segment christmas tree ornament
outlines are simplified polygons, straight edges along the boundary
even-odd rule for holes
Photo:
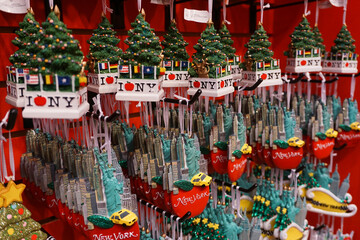
[[[129,37],[124,41],[129,47],[124,53],[119,68],[120,76],[118,82],[119,87],[116,96],[116,100],[121,101],[134,101],[157,102],[164,96],[164,91],[162,87],[163,81],[163,77],[165,73],[165,68],[162,67],[162,63],[164,56],[161,52],[161,47],[159,39],[155,34],[153,30],[145,19],[145,11],[142,9],[132,24],[133,29],[129,30],[128,33]]]
[[[163,87],[167,88],[168,87],[174,88],[179,87],[188,87],[189,83],[189,76],[188,72],[189,64],[189,56],[186,51],[186,46],[189,44],[184,40],[182,35],[177,28],[175,19],[171,19],[168,31],[164,36],[164,39],[161,43],[164,49],[163,53],[164,57],[163,61],[163,65],[166,69],[164,77]],[[172,8],[170,11],[172,15]]]
[[[98,93],[116,93],[118,87],[117,80],[119,77],[119,64],[122,53],[122,50],[117,46],[120,41],[116,36],[116,32],[112,28],[112,26],[106,17],[105,13],[105,9],[101,17],[101,22],[98,26],[98,28],[94,30],[92,36],[88,41],[90,46],[89,53],[87,57],[89,59],[87,64],[88,66],[89,72],[87,76],[89,80],[88,89],[90,91]]]
[[[79,75],[82,67],[83,54],[81,53],[79,42],[75,40],[66,26],[56,15],[61,13],[56,5],[54,11],[51,11],[43,25],[42,33],[43,37],[36,46],[41,50],[38,53],[33,55],[30,60],[31,67],[30,73],[26,78],[26,89],[25,98],[26,104],[23,113],[23,118],[48,118],[77,119],[87,112],[89,108],[87,97],[86,78]]]
[[[233,82],[231,72],[231,68],[227,61],[226,55],[223,51],[223,45],[221,42],[221,38],[217,32],[211,19],[209,18],[206,29],[202,32],[201,37],[193,48],[197,51],[192,55],[193,61],[189,71],[191,78],[189,82],[190,86],[188,93],[190,95],[194,95],[198,89],[202,89],[202,96],[209,97],[217,97],[224,96],[233,92],[234,92]],[[208,104],[208,97],[207,102]]]
[[[268,39],[269,38],[263,26],[262,19],[258,24],[257,28],[251,36],[249,42],[245,46],[247,50],[244,56],[244,61],[239,65],[242,70],[242,77],[240,82],[238,82],[241,86],[246,85],[253,85],[260,79],[262,80],[261,84],[257,87],[264,87],[268,86],[281,85],[282,83],[280,65],[279,59],[273,59],[274,52],[268,48],[272,45],[271,44]],[[269,7],[264,5],[264,1],[260,1],[261,5],[261,16],[263,16],[264,7]]]
[[[354,43],[355,41],[352,36],[350,32],[347,28],[346,22],[346,18],[347,0],[343,4],[344,11],[343,16],[343,25],[335,40],[334,41],[335,45],[331,47],[331,51],[326,53],[323,64],[323,72],[340,73],[345,73],[349,74],[358,72],[357,67],[358,62],[357,59],[358,56],[355,52],[355,47]]]
[[[30,69],[38,66],[30,61],[33,56],[37,54],[40,50],[38,46],[40,41],[43,37],[41,33],[43,31],[39,23],[35,20],[34,15],[32,8],[29,8],[28,11],[23,20],[19,25],[20,29],[16,31],[17,37],[11,42],[19,48],[15,53],[10,56],[9,60],[13,65],[8,67],[7,82],[7,91],[6,102],[16,107],[25,107],[25,82]]]
[[[287,56],[287,62],[286,71],[292,73],[300,73],[322,71],[321,58],[321,50],[318,45],[318,38],[316,38],[314,33],[306,17],[311,12],[307,10],[308,2],[305,0],[304,3],[305,7],[304,14],[302,20],[291,35],[290,34],[291,40],[288,49],[284,54]]]

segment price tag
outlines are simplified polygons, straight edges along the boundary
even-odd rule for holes
[[[188,21],[192,21],[202,23],[207,23],[209,19],[209,13],[208,11],[200,10],[196,10],[184,8],[184,19]]]

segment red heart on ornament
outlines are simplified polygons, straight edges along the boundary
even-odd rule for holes
[[[266,80],[267,78],[267,74],[263,73],[261,76],[261,79]]]
[[[299,63],[303,66],[307,64],[307,61],[305,60],[303,60]]]
[[[106,81],[108,84],[112,84],[114,82],[114,78],[112,77],[108,77],[107,76]]]
[[[235,156],[235,161],[233,161],[229,160],[228,163],[228,171],[227,171],[229,178],[232,182],[236,182],[241,176],[244,173],[247,161],[247,159],[244,154],[243,156],[242,154],[241,158],[236,158]]]
[[[312,143],[312,150],[316,158],[321,159],[323,159],[329,157],[334,147],[335,143],[335,139],[333,138],[327,138],[323,140],[319,139],[319,140],[315,142],[314,140]]]
[[[174,75],[176,74],[171,74],[173,73],[169,74],[169,77],[168,75],[169,80],[174,80],[176,76]]]
[[[180,193],[176,194],[171,193],[171,200],[173,212],[178,216],[184,216],[189,210],[192,214],[188,218],[194,217],[202,213],[206,206],[208,202],[210,194],[209,190],[209,186],[203,187],[194,186],[192,190],[188,191],[185,191],[179,188],[179,192]]]
[[[225,84],[224,81],[220,81],[222,82],[220,84],[221,88],[223,88]]]
[[[224,174],[227,173],[228,157],[227,150],[222,150],[218,148],[217,147],[217,151],[215,154],[213,149],[213,151],[211,151],[211,162],[213,167],[216,172],[220,174]]]
[[[332,63],[331,65],[331,62],[328,62],[327,65],[329,67],[331,67]]]
[[[246,73],[243,75],[245,80],[246,78],[247,80],[247,76],[248,77]]]
[[[195,81],[193,84],[193,85],[195,88],[199,88],[200,86],[200,82],[199,81]]]
[[[349,65],[349,63],[347,61],[345,65],[347,68]]]
[[[297,167],[300,163],[302,159],[303,155],[303,148],[291,147],[284,149],[277,147],[277,149],[272,149],[272,160],[276,167],[284,170],[291,169],[296,169]]]

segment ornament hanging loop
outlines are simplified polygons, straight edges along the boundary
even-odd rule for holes
[[[347,2],[349,1],[345,0],[344,0],[343,13],[343,25],[346,25],[346,21],[347,7]]]
[[[304,0],[304,17],[307,17],[305,16],[310,15],[311,11],[309,10],[308,12],[308,0]]]
[[[102,0],[103,14],[104,12],[105,16],[107,11],[111,13],[113,13],[113,9],[109,8],[107,5],[107,0]]]
[[[137,4],[139,13],[141,12],[142,8],[141,6],[142,2],[141,0],[137,0]]]
[[[174,20],[173,14],[174,8],[174,0],[170,0],[170,19],[171,21]]]
[[[270,8],[270,4],[268,2],[265,6],[264,4],[264,0],[260,0],[260,10],[261,14],[260,21],[261,25],[263,23],[263,19],[264,9],[266,8]]]
[[[226,19],[226,5],[227,5],[229,4],[229,0],[223,0],[223,24],[230,24],[232,23],[227,20]]]

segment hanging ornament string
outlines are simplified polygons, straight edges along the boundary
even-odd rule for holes
[[[141,5],[142,1],[141,0],[137,0],[138,11],[140,12],[141,10]]]
[[[26,8],[29,9],[30,9],[31,5],[30,7],[30,0],[26,0]]]
[[[212,15],[213,5],[213,0],[208,0],[208,7],[209,15],[209,19],[212,19]]]
[[[316,9],[315,22],[315,26],[319,25],[318,24],[319,12],[319,5],[318,0],[316,0]]]
[[[229,3],[229,0],[223,0],[223,19],[224,23],[229,24],[230,24],[232,23],[227,20],[226,19],[226,5],[230,4]]]
[[[326,103],[326,84],[325,86],[326,79],[322,72],[320,72],[319,75],[322,81],[321,82],[321,100],[325,105]]]
[[[350,92],[350,96],[351,100],[354,100],[354,96],[356,81],[355,74],[352,74],[351,85]]]
[[[347,7],[347,0],[344,0],[344,5],[343,20],[343,25],[347,24],[346,23],[346,19]]]
[[[311,11],[310,13],[310,9],[308,12],[308,0],[304,0],[304,16],[310,15]]]
[[[50,9],[53,9],[54,7],[54,1],[53,0],[49,0],[49,5]]]
[[[107,0],[102,0],[103,13],[107,14],[106,13],[107,11],[111,13],[113,13],[113,9],[109,8],[107,5]]]
[[[260,10],[261,14],[260,21],[261,25],[263,22],[263,13],[265,8],[270,8],[270,4],[268,2],[265,6],[264,4],[264,0],[260,0]]]
[[[173,4],[174,6],[174,0],[170,0],[170,20],[173,20],[173,13],[174,9]]]

